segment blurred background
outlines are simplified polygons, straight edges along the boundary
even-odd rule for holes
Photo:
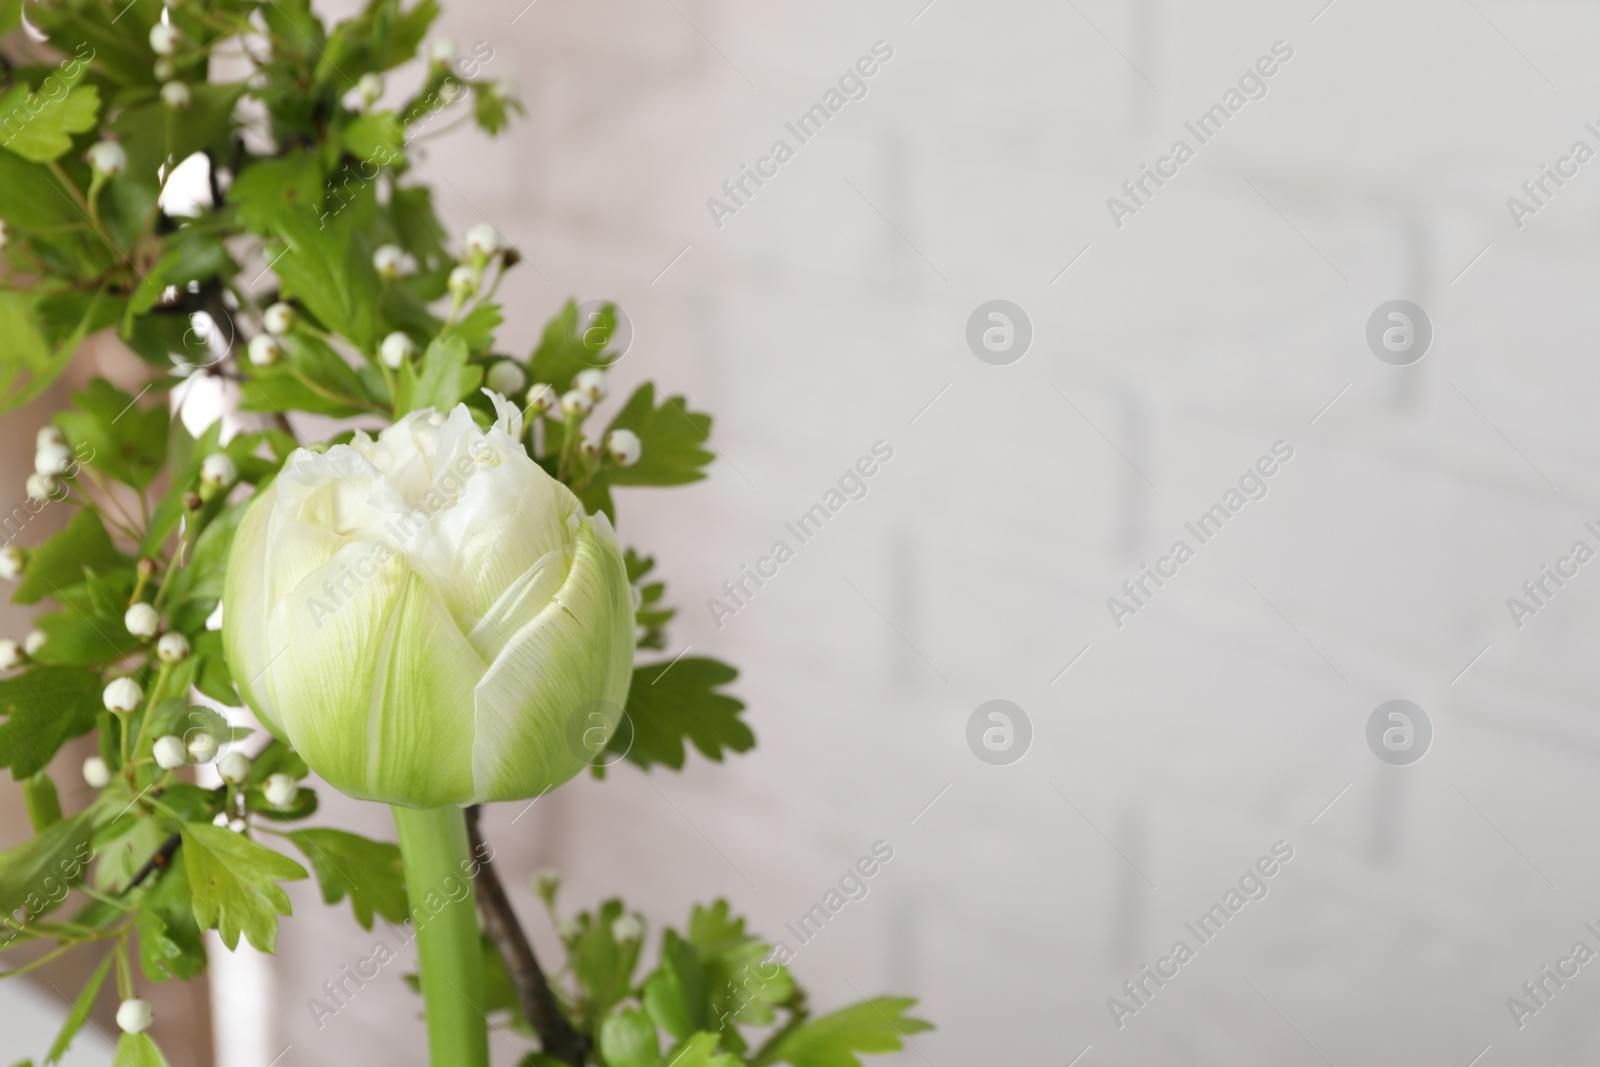
[[[1302,0],[1278,2],[876,0],[784,6],[693,0],[481,0],[447,5],[440,28],[519,86],[529,114],[496,142],[464,130],[429,141],[424,174],[457,232],[489,220],[527,259],[507,284],[507,349],[523,354],[566,298],[616,300],[634,328],[612,394],[649,377],[716,416],[713,476],[689,490],[618,492],[622,540],[655,554],[677,608],[671,647],[734,662],[759,747],[719,767],[693,754],[683,774],[626,767],[485,817],[507,884],[538,946],[556,943],[528,885],[536,869],[559,869],[569,910],[621,894],[657,928],[722,895],[776,939],[880,841],[894,857],[792,962],[821,1007],[887,992],[910,994],[938,1028],[884,1065],[1573,1065],[1600,1051],[1600,967],[1561,962],[1580,940],[1600,953],[1600,807],[1600,680],[1591,651],[1600,623],[1600,563],[1561,562],[1580,540],[1600,552],[1597,419],[1600,250],[1598,8],[1571,0]],[[424,1062],[420,1005],[392,967],[319,1028],[306,1002],[378,940],[300,882],[274,958],[216,951],[210,985],[160,990],[158,1036],[179,1067]],[[5,1045],[41,1049],[67,1006],[45,971],[34,985],[0,984]],[[1375,708],[1411,700],[1432,724],[1425,758],[1407,765],[1367,736]],[[880,441],[893,455],[803,547],[785,530]],[[1188,930],[1275,847],[1293,854],[1206,944]],[[1369,343],[1369,319],[1397,298],[1421,307],[1432,339],[1398,354]],[[797,553],[731,616],[707,605],[782,538]],[[65,391],[4,422],[6,479],[19,497],[33,433]],[[387,811],[322,792],[324,821],[392,839]],[[1010,347],[969,344],[969,319],[990,300],[1009,300]],[[18,790],[0,790],[0,847],[26,836]],[[833,90],[843,102],[805,142],[787,128]],[[1277,445],[1274,473],[1233,510],[1227,493]],[[1232,517],[1204,543],[1185,527],[1220,502]],[[120,353],[100,345],[78,371],[119,373]],[[88,1033],[68,1063],[110,1063]],[[1196,951],[1181,967],[1160,962],[1180,938]],[[991,699],[1014,704],[1005,719],[972,718]],[[495,1063],[516,1063],[513,1042],[493,1037]],[[6,608],[6,633],[26,633],[26,613]],[[875,73],[840,86],[864,55]],[[781,138],[793,157],[761,164]],[[1180,539],[1194,558],[1162,564]],[[72,749],[56,780],[77,781]],[[1163,163],[1182,139],[1194,157]]]

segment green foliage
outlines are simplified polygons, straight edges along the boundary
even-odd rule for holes
[[[114,955],[108,952],[90,977],[72,1006],[67,1018],[45,1057],[45,1065],[58,1063],[65,1054],[74,1038],[91,1012],[114,960]]]
[[[91,811],[85,811],[52,824],[20,844],[0,853],[0,915],[24,916],[31,921],[59,906],[65,898],[67,888],[81,881],[90,856]]]
[[[0,680],[0,714],[6,718],[0,724],[0,766],[9,766],[14,779],[26,779],[42,771],[65,743],[94,729],[101,706],[101,678],[94,672],[80,668],[42,666],[15,677]]]
[[[202,823],[186,822],[180,828],[183,842],[182,853],[191,890],[194,916],[203,929],[216,928],[224,944],[231,950],[236,948],[241,931],[258,950],[270,953],[275,949],[278,915],[290,915],[290,901],[277,882],[308,877],[301,865],[230,830]]]
[[[43,163],[58,159],[71,148],[73,134],[83,133],[95,126],[99,104],[98,90],[92,86],[77,85],[88,68],[80,64],[72,74],[53,73],[35,91],[23,84],[15,85],[0,97],[0,146],[30,162]]]
[[[715,659],[685,656],[674,662],[636,666],[625,710],[632,727],[632,737],[613,738],[613,750],[626,749],[626,758],[645,769],[660,763],[680,771],[686,760],[686,740],[706,757],[720,763],[726,751],[745,752],[755,745],[755,736],[739,716],[745,705],[739,700],[717,690],[735,680],[738,670]]]
[[[906,1036],[931,1029],[931,1024],[904,1014],[916,1003],[912,998],[880,997],[857,1004],[810,1021],[789,1033],[773,1050],[772,1059],[789,1063],[797,1067],[862,1067],[857,1053],[878,1054],[901,1050]]]
[[[364,929],[371,929],[375,912],[393,924],[403,922],[407,915],[407,899],[400,853],[397,845],[373,841],[348,832],[320,828],[302,830],[285,834],[311,861],[326,904],[335,904],[348,895],[357,920]]]

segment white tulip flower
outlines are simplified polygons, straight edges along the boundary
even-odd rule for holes
[[[25,561],[21,550],[14,544],[8,544],[0,546],[0,577],[6,580],[15,581],[21,577],[25,568]]]
[[[38,446],[35,458],[35,472],[47,476],[58,476],[64,474],[72,467],[73,455],[70,449],[64,444],[49,442]]]
[[[106,177],[113,177],[125,170],[127,163],[126,151],[119,143],[102,139],[87,150],[87,159],[92,169],[99,174]]]
[[[215,758],[219,748],[218,740],[208,732],[200,731],[188,739],[187,749],[190,760],[197,764],[206,764]]]
[[[598,402],[606,396],[608,390],[606,376],[602,370],[591,368],[579,372],[573,379],[573,388],[587,396],[592,401]]]
[[[374,250],[372,257],[372,264],[375,271],[381,278],[392,279],[400,277],[404,265],[405,253],[400,247],[392,244],[384,244]]]
[[[487,383],[489,388],[508,398],[520,393],[527,383],[527,376],[520,364],[513,360],[507,359],[498,361],[491,366],[487,375]]]
[[[164,769],[173,769],[185,765],[188,760],[188,751],[182,739],[175,735],[165,735],[156,740],[153,747],[153,755],[158,766]]]
[[[282,347],[277,338],[269,334],[261,333],[251,338],[248,344],[248,354],[251,363],[256,366],[269,366],[277,362],[282,352]]]
[[[570,419],[581,418],[592,410],[593,402],[586,394],[573,389],[560,398],[560,407],[563,415]]]
[[[192,94],[189,85],[180,81],[167,81],[160,90],[160,97],[163,104],[173,110],[182,110],[188,108],[192,101]]]
[[[630,467],[637,463],[642,453],[642,443],[635,432],[625,429],[611,431],[607,438],[607,450],[613,460],[620,466]]]
[[[25,486],[26,495],[31,499],[38,502],[42,502],[56,498],[61,491],[61,482],[53,475],[34,473],[27,478]]]
[[[280,301],[269,306],[263,314],[263,324],[268,333],[279,336],[285,335],[293,328],[296,318],[294,306]]]
[[[153,1020],[153,1013],[149,1004],[141,999],[128,999],[121,1002],[116,1013],[116,1020],[120,1029],[129,1034],[140,1034],[149,1028]]]
[[[160,662],[167,664],[175,664],[182,661],[188,657],[191,651],[190,643],[184,634],[175,631],[164,634],[157,643],[157,652]]]
[[[504,246],[503,239],[495,227],[485,222],[474,226],[466,233],[464,244],[469,255],[487,257],[500,251]]]
[[[263,792],[268,802],[279,808],[286,808],[294,802],[298,794],[298,787],[294,779],[287,773],[277,773],[269,776],[263,788]]]
[[[221,452],[208,455],[201,463],[199,477],[201,486],[206,489],[219,490],[229,488],[237,481],[238,475],[237,467],[229,456]]]
[[[157,610],[149,603],[139,602],[128,608],[124,618],[125,627],[131,635],[143,639],[151,638],[158,632],[160,620]]]
[[[10,670],[21,665],[24,661],[24,655],[22,647],[18,642],[12,639],[0,639],[0,670]]]
[[[525,396],[527,412],[532,416],[538,416],[555,408],[559,402],[559,396],[551,385],[544,383],[536,383],[529,388]]]
[[[358,429],[351,444],[292,453],[279,476],[250,503],[234,537],[225,584],[224,648],[242,697],[274,735],[291,743],[311,769],[336,788],[357,798],[423,808],[537,796],[587,766],[586,732],[614,730],[630,685],[635,634],[625,567],[609,522],[601,512],[587,517],[575,496],[530,458],[521,444],[522,416],[505,398],[489,393],[498,419],[483,431],[463,404],[437,424],[432,410],[412,411],[373,439]]]
[[[110,682],[103,691],[103,704],[110,711],[121,714],[129,714],[136,710],[143,700],[144,692],[139,683],[131,677],[119,677]]]
[[[181,35],[175,26],[165,23],[158,23],[151,28],[149,35],[149,42],[152,50],[159,56],[171,56],[176,51]]]
[[[111,772],[103,758],[97,756],[93,756],[86,759],[82,766],[82,774],[85,781],[90,787],[97,789],[103,788],[111,781]]]
[[[33,629],[26,636],[23,643],[24,650],[28,656],[35,657],[47,642],[47,635],[41,630]]]
[[[238,785],[245,782],[249,779],[251,768],[251,760],[241,752],[230,751],[219,762],[217,768],[219,775],[225,781],[231,784]]]
[[[395,331],[386,336],[381,343],[379,355],[384,365],[392,369],[399,369],[416,351],[416,344],[406,333]]]

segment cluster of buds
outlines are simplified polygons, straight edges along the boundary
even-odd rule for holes
[[[605,373],[596,367],[575,374],[570,391],[558,395],[553,387],[546,383],[535,383],[528,390],[525,397],[528,415],[535,417],[558,410],[572,431],[577,431],[599,401],[608,394],[608,385]],[[638,462],[642,452],[642,442],[635,432],[625,429],[617,429],[608,434],[603,444],[591,437],[581,437],[578,447],[581,454],[590,461],[598,460],[603,454],[620,466],[630,467]]]
[[[0,671],[13,669],[31,661],[46,644],[47,636],[42,630],[32,629],[20,643],[12,639],[0,639]]]
[[[372,257],[372,266],[379,277],[386,280],[393,280],[415,272],[415,262],[402,248],[392,244],[384,244],[374,250]]]
[[[29,498],[38,502],[59,498],[63,492],[62,477],[70,474],[75,466],[74,457],[61,431],[52,425],[39,429],[36,440],[35,471],[27,480],[26,491]]]

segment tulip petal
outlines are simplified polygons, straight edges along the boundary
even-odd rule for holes
[[[223,640],[225,656],[240,696],[269,730],[281,734],[274,706],[265,699],[266,687],[259,684],[272,655],[265,637],[268,608],[266,589],[267,527],[276,496],[275,483],[257,495],[242,516],[230,550],[233,559],[251,562],[227,568],[223,597],[225,622]]]

